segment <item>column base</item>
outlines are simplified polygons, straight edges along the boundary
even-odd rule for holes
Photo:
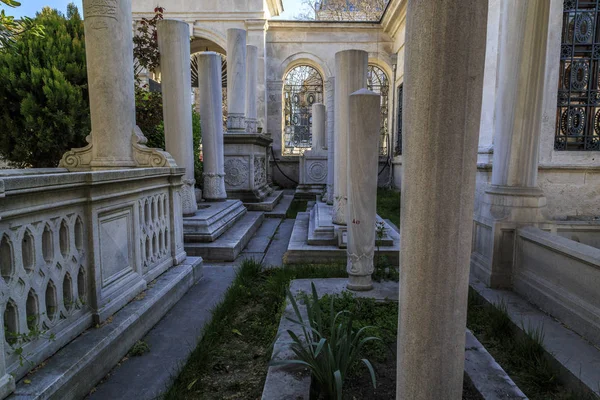
[[[350,275],[348,279],[348,282],[346,286],[348,290],[357,291],[368,291],[373,289],[373,284],[372,280],[371,275],[364,276]]]
[[[492,186],[485,193],[480,213],[474,217],[471,262],[471,268],[475,276],[491,288],[512,288],[513,259],[515,247],[516,229],[525,226],[539,226],[548,220],[546,213],[546,206],[547,202],[542,190],[538,188]]]

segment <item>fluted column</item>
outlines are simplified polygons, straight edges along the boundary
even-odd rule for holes
[[[336,81],[335,90],[335,124],[334,143],[335,151],[333,212],[332,219],[334,224],[346,225],[347,185],[348,134],[349,112],[349,98],[350,94],[362,88],[366,88],[367,84],[368,52],[360,50],[346,50],[336,53],[335,58]]]
[[[228,132],[246,132],[246,127],[245,115],[246,99],[246,54],[247,50],[246,39],[246,29],[227,29],[227,103],[228,109],[227,126]]]
[[[348,161],[347,173],[348,188],[347,223],[348,227],[347,260],[347,271],[349,275],[347,288],[351,290],[372,290],[372,275],[374,268],[373,262],[375,246],[376,216],[376,201],[380,130],[381,116],[380,110],[381,96],[366,89],[362,89],[349,96],[349,122],[348,153],[353,156]]]
[[[86,0],[83,4],[86,50],[86,57],[90,105],[91,124],[93,133],[91,137],[92,153],[91,167],[95,169],[131,167],[136,165],[133,158],[132,137],[135,126],[135,112],[133,62],[132,21],[131,0],[124,0],[116,2],[106,2],[95,0]]]
[[[483,80],[486,35],[487,1],[475,0],[445,0],[427,1],[409,0],[407,14],[403,120],[404,125],[403,176],[402,184],[398,347],[397,358],[397,399],[424,400],[438,399],[457,400],[462,398],[465,352],[465,332],[477,151]]]
[[[189,25],[183,21],[169,20],[162,20],[157,23],[159,49],[161,57],[161,66],[163,105],[163,112],[166,150],[171,154],[176,161],[178,166],[185,168],[182,190],[182,210],[184,215],[194,215],[197,210],[197,201],[195,194],[194,164],[191,97],[191,74],[189,57],[190,53]]]
[[[327,111],[327,149],[328,155],[327,164],[328,168],[327,185],[325,200],[327,204],[332,205],[333,203],[334,181],[334,156],[335,158],[334,149],[334,100],[335,78],[331,76],[325,83]]]
[[[199,103],[203,141],[203,198],[208,201],[226,200],[225,182],[223,142],[222,107],[222,65],[221,56],[214,52],[204,52],[197,55],[198,67]]]
[[[257,103],[258,99],[257,95],[258,75],[258,48],[255,46],[247,45],[246,66],[247,70],[246,77],[246,99],[245,108],[247,132],[252,133],[257,133]]]

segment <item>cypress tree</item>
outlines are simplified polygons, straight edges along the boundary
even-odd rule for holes
[[[75,5],[69,4],[66,16],[56,10],[46,7],[33,19],[36,23],[42,25],[45,32],[44,37],[26,31],[17,38],[11,51],[0,51],[0,156],[17,166],[24,167],[56,167],[64,152],[72,148],[85,146],[85,138],[90,132],[89,101],[88,94],[83,21]]]

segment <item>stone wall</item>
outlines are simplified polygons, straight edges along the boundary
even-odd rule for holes
[[[180,191],[183,169],[159,168],[95,172],[65,173],[63,169],[11,171],[0,175],[0,254],[1,274],[0,309],[6,328],[0,335],[4,350],[0,357],[5,362],[7,372],[19,379],[30,369],[50,356],[92,325],[103,322],[146,288],[156,277],[184,260]]]

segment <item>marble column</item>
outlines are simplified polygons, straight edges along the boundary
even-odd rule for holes
[[[233,132],[240,133],[246,131],[245,111],[246,103],[246,54],[247,50],[246,39],[246,30],[233,28],[227,30],[227,103],[228,109],[227,126],[228,132]]]
[[[524,225],[534,225],[546,221],[547,200],[537,183],[538,164],[545,84],[546,55],[548,47],[548,30],[551,2],[547,0],[506,0],[500,2],[499,37],[494,116],[494,147],[491,186],[486,190],[474,222],[483,229],[478,229],[472,259],[474,274],[488,285],[494,287],[512,287],[513,245],[516,229]]]
[[[403,121],[405,145],[403,150],[404,166],[402,186],[398,349],[397,354],[397,399],[425,400],[434,399],[458,400],[462,398],[465,352],[465,333],[469,272],[469,256],[471,247],[478,135],[481,110],[486,35],[487,1],[475,0],[446,0],[442,1],[408,1],[407,15]]]
[[[335,77],[330,77],[325,83],[327,111],[327,146],[328,156],[327,163],[328,169],[327,184],[325,200],[327,204],[332,205],[333,203],[334,181],[334,128],[335,125],[334,120],[334,101],[335,81]]]
[[[221,56],[214,52],[204,52],[197,55],[198,67],[199,103],[203,142],[203,198],[208,201],[221,201],[227,198],[224,179],[225,175],[224,166],[222,110],[222,65]]]
[[[247,51],[246,58],[246,93],[245,112],[247,132],[252,133],[257,133],[257,103],[258,99],[257,95],[258,75],[258,49],[256,46],[248,45],[246,47]]]
[[[341,225],[346,225],[347,185],[348,134],[349,112],[349,98],[350,94],[367,86],[368,53],[361,50],[345,50],[335,54],[335,74],[336,78],[334,106],[335,110],[334,145],[335,150],[333,212],[332,219],[334,224]]]
[[[347,246],[347,271],[349,276],[347,286],[351,290],[372,290],[372,275],[374,268],[374,260],[376,221],[376,199],[381,115],[380,110],[381,96],[366,89],[362,89],[349,96],[348,154],[353,155],[348,161],[347,171],[348,189],[347,222],[348,241]]]
[[[93,169],[98,169],[132,167],[136,165],[133,157],[132,138],[136,125],[135,118],[134,81],[131,0],[109,2],[98,0],[86,0],[83,5],[86,49],[86,57],[90,105],[91,124],[93,132],[91,136],[92,154],[90,165]]]
[[[311,149],[313,153],[323,153],[325,148],[326,122],[326,108],[324,104],[318,103],[314,103],[312,106],[312,144]]]
[[[197,210],[197,202],[194,189],[195,184],[194,173],[194,161],[192,127],[191,83],[189,25],[185,22],[173,20],[162,20],[157,23],[159,49],[161,57],[161,72],[162,80],[161,84],[163,99],[163,112],[166,150],[171,154],[176,161],[178,166],[185,168],[181,197],[182,197],[182,209],[184,216],[194,215]]]

